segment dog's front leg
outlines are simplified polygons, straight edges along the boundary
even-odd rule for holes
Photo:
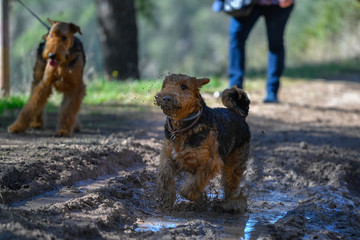
[[[195,201],[199,199],[201,196],[205,188],[211,179],[211,173],[203,170],[199,170],[194,174],[190,174],[185,183],[182,187],[180,191],[180,195],[187,199],[191,201]]]
[[[160,156],[160,164],[158,170],[158,184],[160,192],[160,198],[162,202],[164,207],[171,207],[174,203],[176,199],[176,190],[174,178],[174,172],[173,159],[169,158],[165,151],[166,150],[163,150]]]
[[[210,157],[208,161],[201,161],[201,158],[197,160],[200,163],[194,174],[190,174],[188,178],[183,186],[180,191],[180,194],[184,197],[192,201],[195,201],[199,199],[205,188],[209,183],[211,179],[215,177],[220,170],[221,166],[221,161],[219,157]]]
[[[35,64],[34,69],[33,76],[33,80],[31,90],[31,95],[33,95],[33,93],[37,86],[42,82],[45,70],[47,64],[46,60],[45,60],[38,54]],[[44,113],[44,109],[41,111],[40,111],[38,115],[34,117],[34,118],[30,126],[33,128],[40,129],[42,129],[44,126],[44,121],[43,117]],[[39,48],[41,48],[40,45]]]
[[[77,117],[77,115],[80,109],[82,101],[85,95],[86,88],[85,85],[81,85],[81,87],[75,91],[69,93],[64,93],[64,96],[63,101],[61,107],[60,117],[58,127],[57,136],[70,136],[73,130],[76,123]]]
[[[35,86],[27,103],[18,116],[17,120],[13,124],[8,127],[8,131],[12,133],[25,132],[29,127],[32,122],[41,112],[46,104],[48,99],[52,92],[52,85],[54,73],[55,69],[50,69],[46,75],[46,70],[42,82]],[[50,71],[53,75],[49,74]]]

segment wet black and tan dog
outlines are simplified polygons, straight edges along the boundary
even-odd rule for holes
[[[160,158],[159,175],[159,184],[161,191],[161,198],[165,206],[172,206],[176,199],[176,190],[174,178],[174,174],[179,171],[189,172],[189,176],[179,193],[183,196],[192,201],[199,199],[209,181],[221,171],[225,200],[232,200],[242,197],[242,193],[237,190],[244,172],[249,153],[250,131],[245,119],[248,114],[250,101],[246,93],[242,90],[235,87],[225,90],[222,95],[222,102],[228,108],[217,108],[213,109],[208,107],[200,94],[199,89],[211,80],[204,78],[196,78],[181,74],[173,74],[166,77],[163,83],[161,91],[155,96],[155,104],[160,106],[167,118],[165,125],[165,140]],[[246,199],[243,207],[246,208]]]
[[[51,93],[54,87],[58,92],[63,93],[63,98],[56,136],[69,136],[74,130],[78,131],[80,127],[77,117],[83,99],[85,95],[85,85],[83,81],[83,73],[86,60],[85,55],[81,41],[73,35],[77,33],[81,33],[80,27],[72,23],[59,22],[48,19],[52,26],[49,31],[44,37],[46,43],[40,43],[38,49],[34,69],[34,78],[32,84],[31,95],[26,105],[19,114],[17,119],[12,125],[7,128],[9,132],[14,133],[25,132],[30,126],[34,128],[43,128],[44,123],[43,116],[43,110]]]

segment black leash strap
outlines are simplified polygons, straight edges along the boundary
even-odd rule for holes
[[[43,26],[45,26],[49,31],[50,29],[50,27],[43,21],[29,8],[21,1],[19,0],[17,0],[20,4],[28,10],[35,18],[41,22]]]

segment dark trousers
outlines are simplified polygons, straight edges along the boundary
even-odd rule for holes
[[[267,96],[272,95],[276,97],[280,84],[280,78],[284,69],[285,53],[283,37],[286,24],[294,5],[287,8],[282,8],[277,5],[264,6],[256,5],[249,17],[237,18],[232,17],[230,21],[230,38],[229,61],[229,72],[228,70],[230,87],[235,85],[240,88],[243,88],[243,79],[245,71],[245,44],[251,30],[260,16],[264,16],[266,25],[269,50],[268,58],[267,81],[266,87],[267,89]]]

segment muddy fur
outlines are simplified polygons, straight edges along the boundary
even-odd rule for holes
[[[43,37],[47,42],[39,44],[34,69],[32,87],[30,98],[14,123],[8,127],[8,131],[12,133],[24,132],[30,127],[42,129],[44,127],[43,110],[49,97],[52,93],[53,87],[59,92],[63,93],[63,98],[60,115],[58,123],[57,136],[69,136],[74,130],[79,132],[80,126],[77,117],[83,99],[85,95],[85,85],[83,81],[83,72],[85,64],[85,56],[82,44],[79,39],[74,36],[77,32],[81,34],[80,28],[74,24],[54,21],[49,19],[52,26],[48,33]]]
[[[208,78],[197,78],[179,74],[173,74],[166,77],[161,90],[155,97],[155,102],[167,116],[167,120],[165,124],[165,140],[160,159],[160,164],[158,172],[160,191],[160,196],[165,206],[172,206],[176,199],[176,190],[174,178],[174,174],[181,171],[189,172],[189,176],[179,191],[182,196],[192,201],[198,200],[211,179],[215,177],[218,173],[222,173],[222,183],[225,201],[233,201],[243,197],[238,188],[244,172],[249,153],[250,131],[245,119],[248,113],[250,101],[245,92],[235,87],[224,91],[222,100],[227,108],[209,108],[205,103],[199,92],[200,87],[209,82]],[[240,212],[246,210],[246,201],[242,201]]]

